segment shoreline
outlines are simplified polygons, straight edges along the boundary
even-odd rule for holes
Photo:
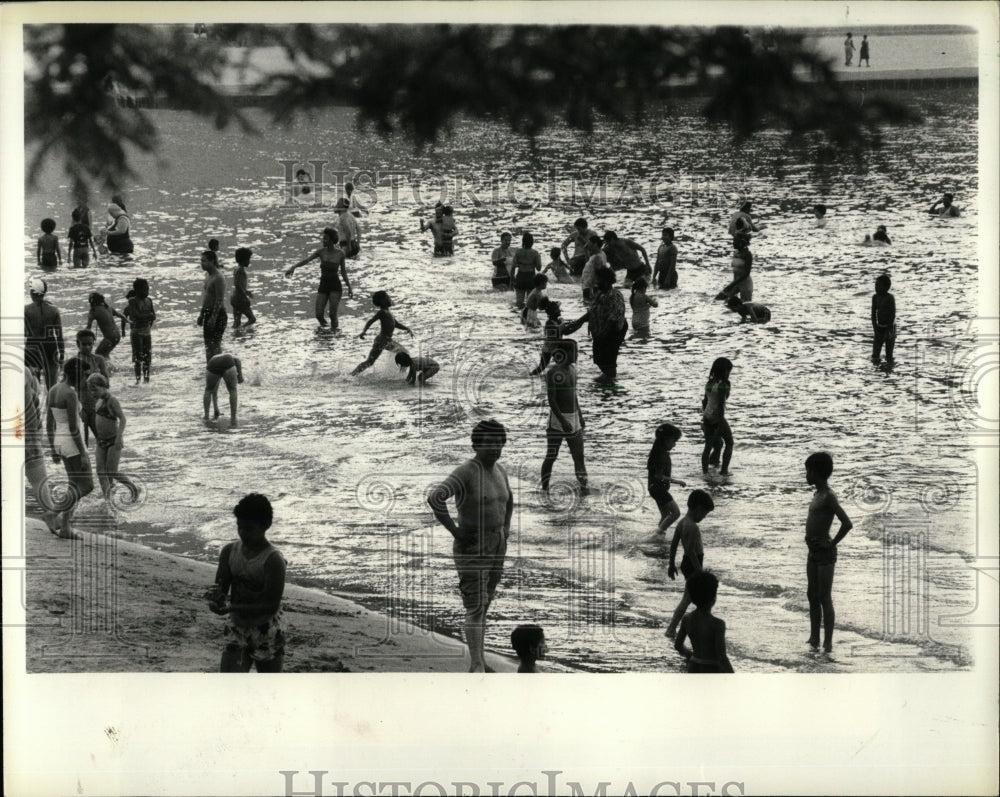
[[[110,535],[77,529],[83,538],[75,543],[55,537],[40,519],[25,516],[24,527],[26,636],[25,668],[27,673],[160,672],[164,673],[217,672],[222,649],[223,620],[210,612],[202,595],[214,580],[215,565],[160,551]],[[351,600],[287,581],[282,604],[289,639],[283,672],[426,673],[466,672],[468,659],[465,643],[367,609]],[[493,651],[486,651],[487,664],[498,673],[516,673],[518,659]],[[571,668],[547,661],[539,667],[546,672],[573,672]]]

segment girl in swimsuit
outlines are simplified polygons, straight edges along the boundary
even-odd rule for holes
[[[130,503],[134,503],[139,495],[139,490],[133,481],[119,471],[119,465],[123,444],[123,436],[126,423],[125,415],[117,398],[111,395],[107,378],[97,372],[88,376],[87,385],[97,399],[96,411],[97,447],[95,454],[97,474],[108,511],[112,510],[111,489],[115,480],[123,484],[130,490]]]
[[[374,341],[368,357],[353,370],[351,375],[356,375],[370,367],[378,358],[383,350],[398,351],[402,348],[392,340],[393,332],[397,327],[407,332],[412,336],[412,330],[396,320],[389,310],[392,303],[386,291],[376,291],[372,297],[372,303],[379,309],[375,314],[366,324],[359,338],[363,339],[370,326],[378,320],[380,324],[380,331]]]
[[[244,383],[241,362],[236,356],[224,353],[220,353],[212,357],[206,365],[206,385],[203,398],[204,420],[208,421],[210,401],[214,404],[214,418],[219,418],[220,414],[217,398],[218,387],[220,381],[225,381],[229,397],[231,416],[231,428],[237,427],[237,405],[238,401],[237,384]]]
[[[709,464],[718,465],[721,450],[722,458],[721,475],[726,476],[733,449],[733,437],[728,423],[724,416],[725,404],[730,392],[729,376],[733,366],[730,360],[724,357],[715,359],[711,368],[703,399],[703,417],[702,426],[705,437],[705,444],[702,455],[702,470],[707,474]]]
[[[323,329],[328,326],[325,316],[326,306],[330,305],[330,329],[336,332],[339,328],[337,313],[343,290],[340,280],[341,274],[349,295],[352,299],[353,293],[346,270],[346,253],[338,244],[339,238],[337,231],[329,227],[323,230],[323,247],[285,271],[285,276],[292,276],[297,268],[318,258],[320,262],[321,279],[317,291],[315,313],[317,320]]]
[[[62,379],[49,391],[47,403],[47,434],[53,461],[64,465],[69,482],[65,499],[59,507],[59,529],[58,536],[66,538],[80,538],[71,527],[72,516],[79,501],[94,489],[89,458],[83,441],[79,411],[80,407],[77,391],[84,385],[89,368],[86,363],[76,358],[71,358],[64,363]]]

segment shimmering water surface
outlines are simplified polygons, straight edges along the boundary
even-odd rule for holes
[[[288,558],[290,579],[323,587],[437,630],[456,634],[462,618],[448,532],[435,524],[425,502],[425,489],[471,454],[468,432],[481,417],[497,417],[510,431],[503,457],[515,491],[515,523],[505,576],[490,616],[488,645],[506,650],[512,626],[532,620],[545,626],[553,658],[597,671],[678,670],[662,631],[683,586],[667,578],[665,561],[644,556],[635,544],[656,526],[657,509],[645,492],[645,461],[656,425],[668,419],[686,432],[672,455],[679,499],[706,483],[700,472],[700,400],[711,361],[723,355],[735,361],[728,415],[736,441],[732,478],[708,484],[718,507],[702,524],[707,564],[722,580],[716,613],[727,621],[731,656],[738,671],[943,671],[971,665],[969,642],[961,626],[938,619],[972,612],[976,470],[967,450],[976,399],[964,366],[975,351],[977,188],[976,96],[972,90],[906,95],[928,112],[926,126],[894,131],[866,171],[842,166],[822,176],[770,134],[741,149],[700,119],[693,104],[655,115],[639,130],[605,124],[590,138],[556,126],[531,146],[495,124],[462,123],[448,142],[423,154],[355,132],[351,109],[328,109],[290,128],[272,128],[261,114],[262,138],[218,130],[182,112],[154,112],[163,137],[160,160],[138,157],[139,176],[122,191],[134,218],[135,255],[124,262],[105,258],[85,272],[65,268],[46,277],[69,334],[85,324],[87,293],[100,290],[119,308],[134,277],[149,278],[157,310],[151,386],[132,387],[127,340],[115,351],[115,388],[129,419],[122,467],[144,483],[149,500],[123,517],[118,533],[162,549],[210,561],[236,532],[230,509],[246,491],[264,491],[276,506],[272,538]],[[651,340],[625,344],[616,390],[597,389],[586,331],[581,331],[579,373],[593,495],[576,497],[568,451],[560,455],[550,502],[537,489],[547,411],[541,382],[526,375],[538,358],[539,336],[520,328],[509,295],[489,291],[489,255],[502,230],[531,230],[544,260],[580,214],[598,231],[613,229],[654,251],[665,222],[678,232],[680,288],[655,295]],[[312,264],[287,280],[281,271],[316,248],[338,193],[330,188],[320,208],[285,202],[283,161],[327,160],[325,170],[383,172],[357,180],[372,211],[363,224],[363,252],[348,268],[356,296],[342,304],[342,336],[319,336],[311,310],[319,270]],[[229,280],[237,245],[255,250],[249,277],[259,324],[223,344],[244,361],[239,429],[203,425],[201,414],[204,357],[197,317],[202,279],[198,256],[210,237],[220,238]],[[833,658],[807,655],[804,520],[810,496],[802,461],[818,448],[833,453],[833,484],[856,527],[841,546],[835,591],[839,642]],[[416,331],[409,348],[434,355],[443,369],[425,390],[408,387],[387,355],[358,379],[347,375],[371,344],[357,339],[377,289],[389,290],[397,317]],[[711,298],[731,277],[726,221],[742,194],[751,198],[764,231],[753,239],[755,298],[771,306],[774,320],[766,326],[743,325]],[[871,366],[868,316],[874,277],[888,268],[899,312],[898,366],[890,374]],[[65,179],[53,167],[26,196],[26,275],[33,274],[37,221],[52,215],[64,240],[71,206]],[[435,259],[418,223],[438,197],[444,182],[461,230],[453,259]],[[962,219],[930,220],[925,209],[945,190],[955,191]],[[577,285],[552,285],[568,319],[583,312]],[[855,244],[882,222],[894,245],[868,249]],[[815,229],[808,209],[819,200],[830,206],[828,227]],[[394,199],[386,171],[404,172]],[[87,499],[81,515],[96,517],[98,501]]]

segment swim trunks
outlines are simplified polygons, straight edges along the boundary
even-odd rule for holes
[[[554,412],[550,409],[548,432],[562,435],[568,437],[579,433],[582,431],[579,411],[575,410],[570,413],[563,413],[570,424],[571,428],[569,432],[565,431],[563,426],[559,421]]]
[[[226,649],[232,651],[241,651],[255,661],[270,661],[285,651],[285,633],[281,609],[271,619],[265,623],[244,628],[227,620],[224,630],[224,638],[226,642]]]
[[[106,438],[98,438],[96,442],[99,448],[105,450],[111,449],[115,444],[117,440],[117,435]]]
[[[515,277],[515,290],[530,291],[534,288],[534,271],[523,271],[519,270]]]
[[[837,560],[837,546],[831,544],[827,547],[822,547],[815,544],[809,545],[809,552],[807,561],[818,566],[829,565],[834,565]]]
[[[56,268],[58,264],[57,255],[55,252],[43,252],[41,256],[41,266],[44,268]]]
[[[669,503],[674,500],[669,490],[668,483],[656,480],[649,480],[648,485],[648,491],[650,495],[658,505]]]
[[[480,533],[476,531],[466,533],[462,538],[456,538],[453,544],[453,555],[459,578],[459,586],[465,610],[484,609],[492,600],[502,575],[507,544],[506,536],[502,529]]]
[[[221,308],[217,314],[215,324],[210,326],[206,317],[203,329],[203,334],[205,346],[207,351],[213,351],[217,353],[221,351],[223,335],[228,324],[228,314]]]

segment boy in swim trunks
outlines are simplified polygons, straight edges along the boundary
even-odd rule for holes
[[[88,267],[90,258],[90,254],[92,250],[95,260],[99,259],[96,244],[93,238],[91,228],[82,221],[82,208],[72,210],[72,219],[74,223],[70,227],[67,234],[68,242],[68,250],[67,255],[72,261],[74,268]]]
[[[805,540],[808,547],[807,568],[807,595],[809,603],[810,625],[809,646],[818,649],[820,626],[822,622],[824,633],[824,650],[831,653],[835,614],[832,599],[832,587],[837,556],[837,546],[854,526],[827,483],[833,471],[833,459],[827,452],[817,452],[809,456],[805,462],[807,483],[815,487],[815,494],[809,506],[806,522]],[[830,538],[830,528],[834,518],[838,519],[841,525],[835,537]]]
[[[392,338],[393,332],[397,327],[407,332],[412,336],[412,330],[396,320],[388,308],[392,305],[391,299],[386,291],[376,291],[372,297],[372,303],[379,309],[375,314],[366,324],[359,338],[363,339],[370,326],[378,320],[380,324],[380,331],[374,341],[368,357],[356,366],[351,375],[356,375],[372,366],[384,350],[396,351],[401,348]]]
[[[444,229],[444,206],[439,202],[435,208],[435,216],[433,220],[425,223],[422,218],[420,222],[420,231],[424,232],[429,229],[432,233],[434,245],[434,257],[442,256],[445,254],[443,241]]]
[[[454,539],[453,552],[465,614],[464,628],[471,659],[469,672],[485,672],[484,645],[486,615],[502,575],[513,510],[513,497],[506,472],[498,461],[506,441],[506,431],[502,424],[492,419],[479,422],[472,431],[472,446],[476,456],[458,467],[441,483],[435,486],[428,494],[428,502],[437,521],[451,533]],[[458,515],[457,524],[448,511],[447,500],[454,497]]]
[[[44,218],[40,224],[43,234],[38,238],[36,253],[38,265],[43,268],[53,270],[62,263],[61,248],[57,237],[53,233],[57,224],[50,218]]]
[[[208,361],[206,368],[206,384],[203,398],[204,420],[208,421],[210,402],[214,407],[214,418],[220,418],[217,396],[219,382],[224,380],[228,391],[231,415],[231,427],[237,427],[237,385],[244,382],[240,359],[230,354],[217,354]]]
[[[894,363],[894,350],[896,335],[896,327],[895,323],[896,311],[894,296],[889,292],[891,285],[891,279],[889,275],[884,273],[877,277],[875,283],[875,292],[872,297],[871,310],[871,319],[874,335],[872,355],[872,362],[878,365],[881,360],[882,347],[885,346],[886,362],[890,365]]]
[[[202,299],[202,307],[196,323],[203,328],[203,335],[206,353],[206,362],[215,355],[221,353],[223,336],[228,322],[228,317],[225,309],[226,281],[218,266],[217,258],[214,252],[206,250],[201,255],[201,267],[206,273]]]
[[[245,247],[241,247],[236,250],[234,255],[237,265],[234,275],[234,288],[230,303],[233,309],[234,329],[239,329],[241,325],[241,316],[247,316],[247,326],[256,323],[256,318],[251,308],[251,301],[253,294],[248,289],[248,280],[247,271],[253,251]]]
[[[584,458],[584,420],[579,405],[576,390],[577,379],[575,365],[577,354],[576,342],[570,338],[558,341],[552,352],[551,366],[545,373],[547,396],[550,412],[546,432],[547,450],[541,469],[541,490],[548,491],[553,467],[563,441],[567,444],[572,457],[581,494],[588,494],[588,478]]]
[[[692,673],[734,673],[726,652],[725,637],[726,626],[724,621],[712,615],[711,610],[717,599],[718,580],[712,573],[703,570],[692,576],[688,583],[691,599],[697,608],[682,619],[674,644],[675,648],[687,661],[687,672]],[[682,643],[690,637],[692,648],[688,648]]]
[[[671,483],[686,487],[685,482],[672,478],[672,465],[670,453],[682,435],[681,429],[669,423],[663,423],[656,430],[654,442],[647,460],[648,479],[647,484],[649,494],[655,501],[660,513],[660,520],[652,541],[655,545],[665,543],[667,530],[680,516],[680,510],[670,492]]]
[[[700,530],[698,525],[714,508],[714,502],[708,493],[697,488],[690,493],[687,504],[689,510],[677,525],[670,545],[668,575],[671,580],[675,579],[678,570],[675,564],[676,551],[679,543],[684,549],[680,570],[685,579],[685,588],[682,598],[674,612],[665,634],[668,638],[674,638],[679,624],[691,602],[689,587],[689,579],[703,569],[704,552]]]
[[[277,673],[282,671],[285,649],[285,632],[281,606],[286,574],[285,558],[264,536],[273,523],[273,509],[268,499],[261,494],[251,493],[240,500],[234,509],[239,540],[228,543],[221,551],[214,585],[206,594],[210,611],[219,615],[228,615],[224,630],[225,645],[220,662],[220,672],[249,672],[255,665],[258,673]]]

